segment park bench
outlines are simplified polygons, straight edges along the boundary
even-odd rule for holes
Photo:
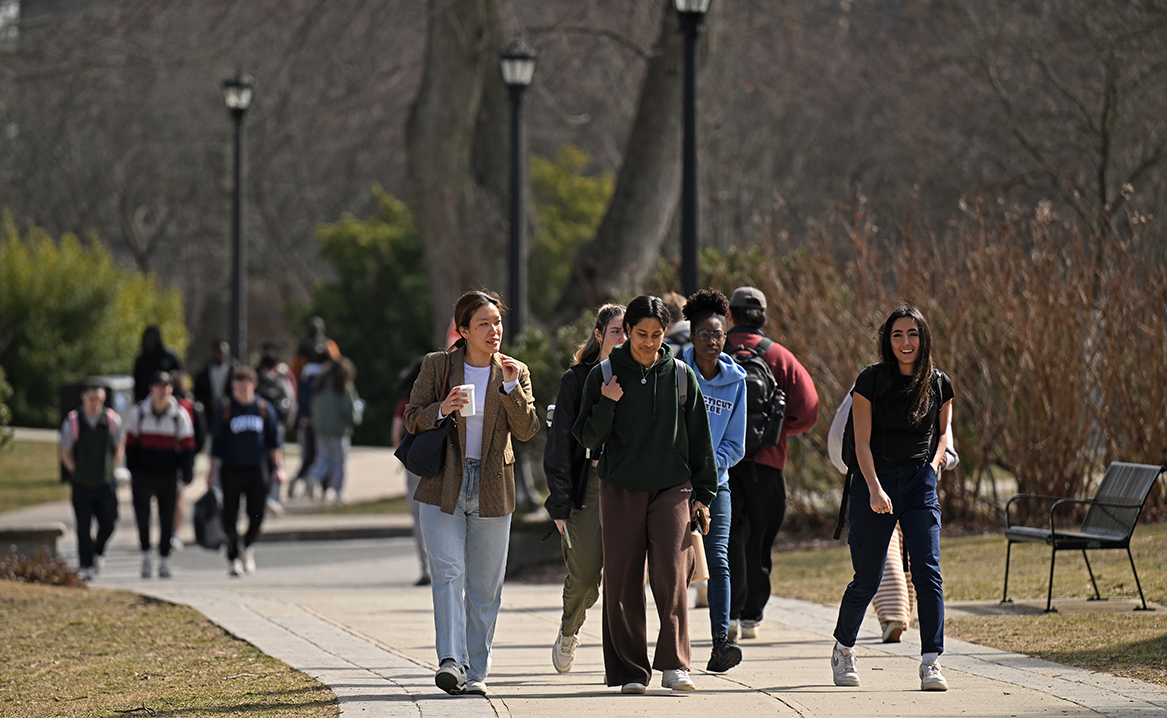
[[[1085,499],[1025,494],[1019,494],[1010,499],[1005,508],[1007,548],[1004,587],[1002,603],[1008,603],[1008,580],[1011,548],[1014,543],[1044,543],[1052,547],[1046,612],[1057,612],[1052,606],[1052,588],[1056,555],[1060,550],[1081,550],[1095,591],[1094,600],[1102,600],[1087,555],[1086,550],[1126,549],[1143,607],[1134,610],[1154,610],[1147,607],[1129,546],[1137,520],[1157,478],[1167,467],[1119,462],[1114,462],[1109,465],[1094,497]],[[1040,528],[1013,524],[1010,509],[1019,501],[1051,501],[1048,526]],[[1055,522],[1056,515],[1083,504],[1089,508],[1079,529],[1059,528]]]

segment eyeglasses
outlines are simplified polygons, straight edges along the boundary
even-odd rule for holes
[[[702,329],[696,332],[696,337],[702,341],[709,341],[711,338],[717,341],[721,341],[727,334],[723,331],[719,330],[711,331]]]

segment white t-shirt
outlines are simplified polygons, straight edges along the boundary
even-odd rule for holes
[[[475,367],[464,363],[465,379],[464,384],[473,384],[475,388],[474,395],[475,412],[472,416],[460,418],[465,422],[466,430],[466,458],[482,459],[483,416],[487,389],[489,382],[491,366]]]

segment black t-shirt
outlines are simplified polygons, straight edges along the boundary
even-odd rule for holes
[[[925,463],[933,459],[930,455],[932,433],[941,406],[955,396],[950,379],[942,372],[935,370],[939,378],[941,402],[933,402],[926,416],[918,423],[911,422],[908,389],[911,377],[902,375],[897,371],[888,378],[887,369],[881,364],[873,364],[862,371],[855,383],[855,392],[868,399],[872,405],[872,426],[870,444],[876,467],[887,466],[908,466]]]

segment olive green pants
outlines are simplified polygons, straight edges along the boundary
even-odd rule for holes
[[[566,526],[572,545],[568,549],[567,538],[560,537],[564,561],[568,569],[568,575],[564,582],[561,632],[567,636],[575,635],[584,622],[587,609],[593,606],[598,599],[602,575],[603,561],[602,538],[600,520],[599,491],[600,482],[594,467],[589,466],[587,491],[582,509],[572,509]]]

